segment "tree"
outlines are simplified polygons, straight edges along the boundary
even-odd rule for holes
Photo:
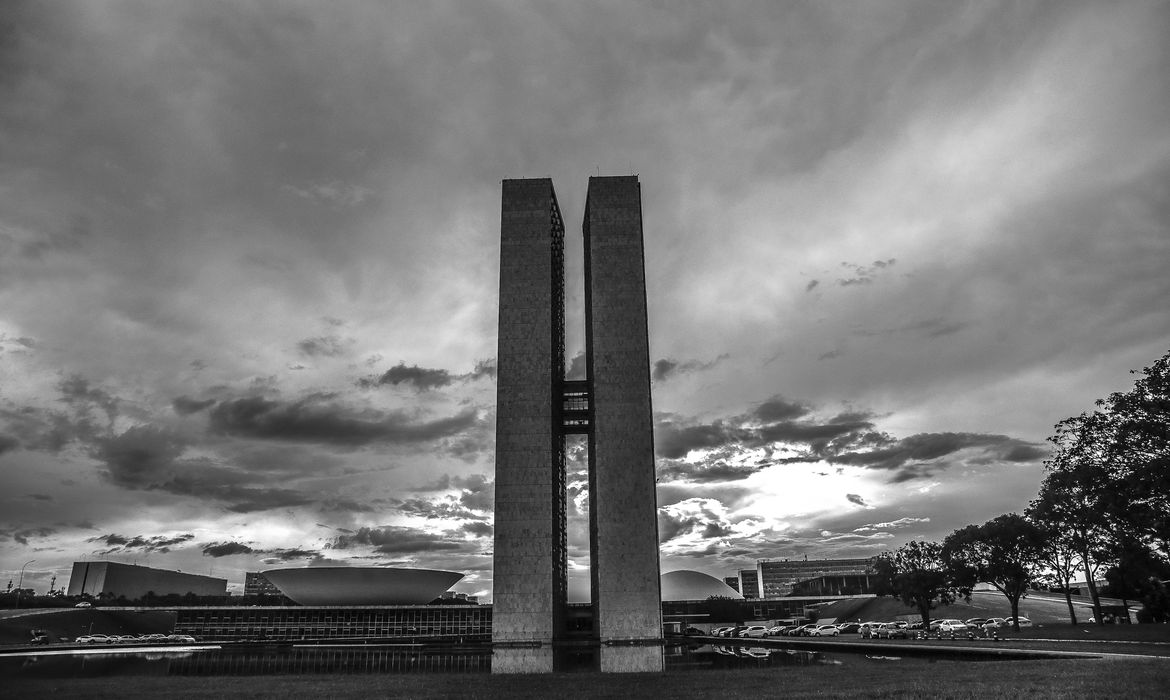
[[[1143,604],[1145,616],[1162,621],[1166,612],[1164,603],[1159,598],[1160,584],[1161,580],[1170,577],[1170,565],[1163,561],[1143,542],[1127,538],[1122,541],[1118,553],[1116,563],[1105,572],[1105,578],[1108,583],[1107,593],[1110,597],[1121,598],[1125,610],[1126,622],[1130,621],[1129,614],[1129,601],[1140,600]]]
[[[1107,449],[1116,489],[1112,504],[1118,523],[1127,536],[1140,540],[1165,561],[1170,560],[1170,351],[1141,372],[1141,376],[1130,391],[1114,393],[1096,403],[1110,419],[1112,431]]]
[[[942,555],[942,545],[934,542],[911,541],[891,553],[883,553],[876,558],[874,566],[879,578],[878,595],[896,595],[905,605],[915,608],[920,614],[925,628],[930,625],[930,611],[940,604],[949,605],[961,597],[970,600],[970,586],[955,585],[953,574],[946,565]]]
[[[1109,421],[1102,413],[1096,412],[1067,419],[1056,425],[1056,434],[1048,439],[1056,446],[1053,455],[1046,463],[1047,474],[1036,497],[1027,510],[1033,521],[1048,529],[1062,532],[1080,560],[1079,568],[1084,571],[1097,623],[1102,624],[1099,593],[1095,583],[1098,571],[1110,560],[1116,548],[1118,530],[1113,517],[1116,488],[1108,459]]]
[[[710,620],[718,622],[730,622],[734,621],[737,625],[743,623],[742,608],[739,600],[717,595],[711,595],[706,600],[706,609]]]
[[[1043,532],[1044,547],[1040,556],[1040,563],[1046,568],[1040,577],[1063,591],[1072,625],[1078,623],[1071,595],[1071,584],[1080,568],[1080,561],[1074,539],[1063,527],[1039,521],[1030,510],[1026,514]]]
[[[1018,631],[1019,602],[1038,577],[1040,559],[1045,546],[1043,531],[1033,523],[1021,515],[1015,513],[1002,515],[981,525],[971,525],[953,532],[943,541],[943,552],[951,567],[959,576],[959,580],[969,586],[979,582],[989,583],[1006,596],[1011,608],[1014,629]]]
[[[1144,370],[1131,391],[1114,393],[1096,403],[1098,410],[1058,422],[1053,438],[1054,454],[1045,464],[1048,471],[1037,498],[1029,508],[1030,518],[1050,530],[1062,532],[1077,552],[1093,602],[1096,621],[1103,621],[1095,579],[1099,570],[1115,563],[1114,577],[1119,580],[1141,578],[1142,571],[1126,574],[1124,568],[1149,569],[1123,552],[1138,545],[1148,550],[1156,563],[1170,564],[1170,351]]]

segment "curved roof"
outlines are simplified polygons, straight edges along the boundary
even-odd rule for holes
[[[743,599],[742,595],[722,581],[702,572],[690,570],[679,570],[661,574],[661,597],[662,601],[704,600],[712,596],[719,596],[736,599]]]
[[[460,573],[437,570],[376,567],[312,567],[275,569],[262,572],[285,596],[302,605],[316,606],[331,605],[388,605],[427,604],[436,598],[465,576]]]

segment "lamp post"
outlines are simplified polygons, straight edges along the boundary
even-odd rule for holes
[[[20,606],[22,592],[21,592],[23,581],[23,577],[25,569],[28,565],[35,562],[37,560],[30,560],[23,565],[21,569],[18,586],[17,587],[16,606],[17,610]]]

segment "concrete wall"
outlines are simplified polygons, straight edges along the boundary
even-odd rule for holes
[[[110,562],[74,562],[68,589],[68,595],[88,594],[96,597],[106,592],[133,600],[141,597],[149,592],[159,595],[192,593],[202,596],[226,596],[226,579]]]
[[[590,492],[592,551],[592,591],[596,614],[594,627],[601,641],[620,639],[654,639],[662,637],[652,419],[640,186],[636,176],[590,178],[585,216],[587,347],[588,371],[592,384],[593,430],[590,441]]]
[[[557,314],[563,322],[563,232],[551,181],[546,179],[504,180],[502,202],[499,330],[497,372],[496,483],[493,606],[493,642],[547,642],[559,634],[566,600],[563,465],[559,464],[557,444],[562,443],[553,400],[563,375],[563,353]]]

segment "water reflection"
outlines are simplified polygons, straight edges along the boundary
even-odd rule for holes
[[[411,649],[376,649],[355,646],[332,648],[260,648],[241,650],[212,650],[196,652],[144,652],[140,654],[94,654],[0,658],[0,678],[27,677],[178,676],[291,675],[311,674],[485,673],[490,670],[491,651],[485,647],[464,650],[415,648]]]
[[[903,659],[844,652],[825,652],[756,646],[681,644],[662,647],[558,647],[555,656],[551,648],[531,649],[476,647],[381,647],[363,646],[321,647],[255,647],[233,650],[173,651],[157,650],[135,653],[0,657],[0,678],[58,678],[108,676],[222,676],[247,675],[463,673],[544,672],[659,670],[670,672],[715,669],[836,665],[934,663],[941,659]]]

